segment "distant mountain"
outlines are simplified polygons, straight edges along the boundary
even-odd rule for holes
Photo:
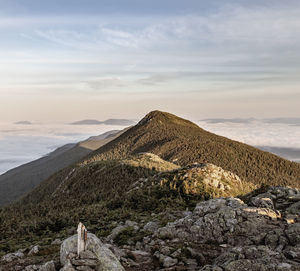
[[[107,119],[109,120],[105,120],[103,123],[107,125],[114,125],[125,126],[129,126],[137,123],[134,122],[134,121],[126,119]]]
[[[287,124],[294,126],[300,126],[300,118],[267,118],[269,119],[264,119],[264,122],[268,123]]]
[[[19,122],[15,122],[15,124],[22,125],[29,125],[33,124],[29,121],[17,121]]]
[[[36,186],[58,171],[76,162],[81,159],[86,155],[120,135],[123,131],[114,130],[78,143],[79,144],[68,144],[61,147],[41,158],[8,171],[0,176],[0,206],[5,205],[19,198],[30,191]]]
[[[204,121],[210,123],[250,123],[257,120],[265,123],[276,124],[286,124],[294,126],[300,126],[300,118],[266,118],[262,119],[248,118],[211,118],[207,119],[203,119],[199,121]]]
[[[104,123],[102,122],[97,120],[87,119],[85,120],[77,121],[69,124],[73,125],[98,125]]]
[[[131,120],[125,119],[110,119],[103,121],[94,120],[90,119],[86,119],[88,120],[83,120],[71,123],[71,125],[98,125],[102,124],[111,125],[125,126],[129,126],[135,124],[135,122]]]
[[[212,118],[210,119],[203,119],[199,121],[204,121],[210,123],[249,123],[257,119],[253,118],[227,118],[229,119],[223,118]]]

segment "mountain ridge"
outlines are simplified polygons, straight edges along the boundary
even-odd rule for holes
[[[274,185],[288,185],[300,187],[300,163],[292,162],[265,151],[260,150],[254,147],[208,132],[190,121],[183,119],[172,114],[159,111],[153,111],[148,114],[136,125],[129,129],[119,137],[89,154],[83,163],[100,160],[121,158],[141,152],[150,152],[160,156],[163,159],[171,162],[175,162],[182,166],[195,162],[211,163],[230,171],[247,180],[257,185],[271,183]]]

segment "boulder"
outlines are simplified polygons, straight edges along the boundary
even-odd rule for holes
[[[1,260],[5,262],[11,262],[16,259],[23,258],[25,256],[24,253],[19,250],[16,252],[7,254],[2,257]]]
[[[88,233],[87,237],[86,248],[87,253],[89,258],[93,254],[97,260],[91,259],[71,259],[71,263],[75,261],[76,265],[84,265],[84,261],[88,261],[88,263],[92,263],[95,270],[102,271],[124,271],[124,269],[114,254],[92,233]],[[60,252],[60,261],[63,266],[71,264],[69,259],[71,254],[76,254],[77,248],[77,234],[76,234],[63,241]]]

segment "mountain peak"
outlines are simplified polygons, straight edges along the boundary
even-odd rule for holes
[[[198,127],[198,126],[190,121],[186,120],[175,115],[170,113],[157,110],[153,111],[152,111],[149,113],[137,124],[142,125],[143,125],[150,122],[155,123],[174,124],[188,126]]]

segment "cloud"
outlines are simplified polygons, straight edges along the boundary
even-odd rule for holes
[[[125,81],[118,77],[103,77],[101,78],[93,79],[86,82],[89,88],[90,88],[94,90],[104,90],[109,89],[113,87],[118,87],[116,88],[128,86],[127,85],[127,83]]]
[[[35,125],[32,125],[30,129],[23,129],[18,125],[11,123],[0,123],[1,130],[0,131],[0,174],[12,168],[41,157],[61,146],[68,143],[75,143],[93,136],[98,135],[111,130],[120,130],[124,128],[124,126],[113,126],[109,125],[85,126],[84,130],[80,127],[67,124],[71,121],[64,123],[47,123],[35,122]]]
[[[209,120],[203,120],[197,122],[200,127],[207,130],[217,134],[222,135],[231,139],[235,140],[254,146],[263,146],[276,147],[291,148],[300,149],[300,126],[293,126],[286,123],[270,123],[265,120],[251,119],[253,120],[244,122],[226,121],[213,122]]]
[[[178,73],[162,73],[158,74],[154,74],[144,78],[140,79],[137,80],[137,83],[144,85],[148,85],[152,86],[155,85],[162,83],[168,82],[168,81],[176,79],[176,74]]]

